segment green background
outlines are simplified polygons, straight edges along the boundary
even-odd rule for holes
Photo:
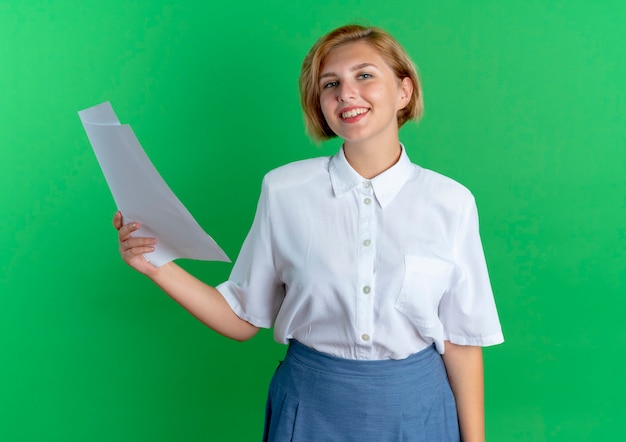
[[[426,116],[419,124],[404,128],[401,136],[413,161],[455,178],[475,192],[481,216],[481,232],[507,343],[485,350],[487,431],[489,441],[624,441],[625,348],[626,102],[626,1],[603,1],[297,1],[19,1],[0,0],[0,189],[0,441],[260,441],[267,383],[284,351],[267,330],[243,345],[215,335],[119,259],[111,218],[116,209],[76,112],[109,99],[123,123],[130,123],[153,163],[195,217],[234,260],[251,222],[263,173],[288,161],[335,153],[337,141],[317,146],[305,137],[298,98],[297,77],[303,56],[319,35],[347,22],[369,23],[391,30],[419,65],[425,91]],[[229,276],[230,264],[184,261],[180,263],[206,282],[217,284]]]

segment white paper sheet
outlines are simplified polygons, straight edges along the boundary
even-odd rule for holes
[[[133,236],[157,237],[158,242],[154,252],[144,255],[156,267],[178,258],[186,258],[230,262],[228,257],[211,237],[203,230],[161,177],[150,161],[129,125],[120,123],[108,101],[78,112],[94,151],[118,208],[123,214],[125,223],[138,221],[142,226]]]

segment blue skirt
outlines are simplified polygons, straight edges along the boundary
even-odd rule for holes
[[[292,339],[286,357],[276,371],[270,385],[266,411],[264,442],[418,442],[456,442],[460,440],[455,401],[450,388],[442,359],[433,346],[402,360],[363,361],[343,359],[318,352]]]

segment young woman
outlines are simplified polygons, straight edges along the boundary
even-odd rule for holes
[[[276,341],[290,344],[284,361],[277,370],[270,385],[264,440],[273,441],[483,441],[484,433],[482,346],[498,344],[503,340],[480,241],[476,208],[472,194],[457,182],[411,163],[399,139],[399,128],[409,119],[418,119],[422,112],[421,86],[413,64],[401,46],[381,29],[350,25],[331,31],[314,45],[304,60],[299,84],[308,133],[317,141],[338,136],[345,142],[337,155],[292,163],[266,174],[254,220],[228,281],[214,288],[201,282],[172,262],[156,269],[141,254],[153,252],[157,239],[132,237],[138,223],[125,224],[119,211],[112,222],[118,230],[122,259],[158,284],[165,292],[212,329],[235,340],[249,340],[260,327],[273,328]]]

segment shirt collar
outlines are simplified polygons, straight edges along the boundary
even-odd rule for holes
[[[393,199],[409,178],[412,170],[412,164],[407,154],[403,145],[401,144],[402,151],[399,160],[390,168],[384,172],[370,180],[368,180],[359,175],[349,164],[342,148],[331,159],[329,165],[329,171],[331,183],[335,196],[339,197],[344,194],[349,192],[357,187],[369,182],[373,189],[375,197],[382,208],[386,207]]]

